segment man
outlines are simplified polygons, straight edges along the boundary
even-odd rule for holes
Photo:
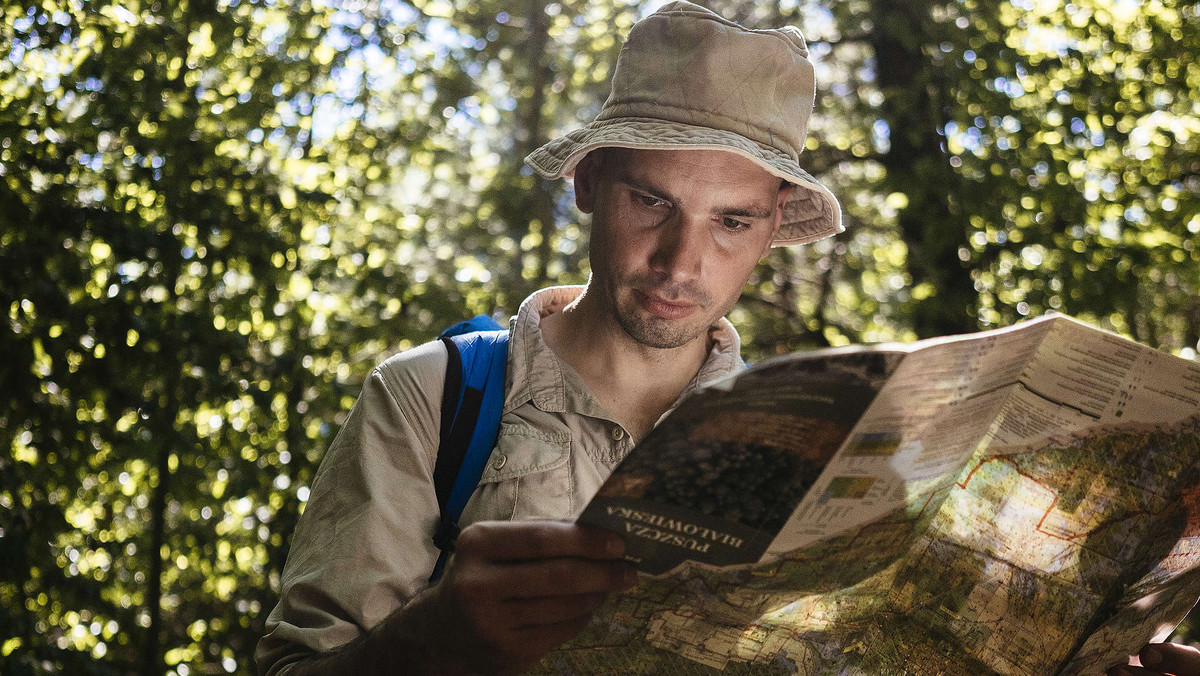
[[[464,526],[442,580],[427,585],[438,554],[431,540],[439,516],[432,479],[446,351],[436,342],[391,358],[371,375],[350,417],[322,463],[284,573],[281,597],[256,656],[264,674],[417,673],[518,673],[579,631],[607,593],[634,585],[637,575],[622,561],[623,543],[613,534],[578,527],[566,520],[581,510],[614,466],[657,421],[698,384],[742,368],[737,334],[725,318],[756,264],[773,246],[807,242],[841,231],[837,201],[798,165],[815,92],[812,67],[798,29],[749,31],[695,5],[676,1],[633,27],[618,63],[611,96],[595,122],[540,149],[526,159],[543,177],[573,176],[577,207],[592,216],[591,276],[585,288],[546,288],[525,301],[512,324],[504,414],[497,446],[459,524]]]

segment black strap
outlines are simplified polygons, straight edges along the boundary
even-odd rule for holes
[[[449,336],[442,336],[447,352],[447,364],[442,401],[439,445],[433,475],[434,488],[439,510],[439,523],[432,539],[441,552],[431,578],[431,582],[439,578],[449,553],[453,552],[459,529],[454,519],[449,517],[447,507],[456,481],[461,470],[479,419],[484,393],[474,387],[464,385],[464,371],[463,356],[455,342]]]
[[[461,355],[454,341],[447,337],[442,337],[441,341],[445,344],[447,351],[447,366],[444,379],[444,386],[441,407],[441,420],[439,445],[444,446],[449,435],[451,427],[457,412],[460,394],[462,387],[462,373],[463,369]]]
[[[434,474],[435,489],[438,499],[440,508],[444,514],[452,489],[464,460],[478,419],[482,400],[482,392],[470,387],[466,387],[449,435],[439,449]]]
[[[431,580],[432,581],[439,577],[447,555],[454,552],[456,541],[460,531],[457,525],[443,512],[440,517],[438,525],[433,537],[433,542],[441,553],[435,566],[435,570]]]
[[[462,389],[462,356],[454,342],[447,337],[442,337],[446,347],[446,370],[445,383],[442,389],[442,426],[439,433],[438,446],[438,460],[433,466],[433,489],[438,495],[438,508],[442,514],[442,521],[446,520],[446,503],[450,498],[450,493],[463,458],[467,453],[467,444],[463,443],[459,449],[450,448],[449,441],[456,418],[462,418],[458,414],[458,394]],[[475,415],[479,416],[479,406],[476,400]]]

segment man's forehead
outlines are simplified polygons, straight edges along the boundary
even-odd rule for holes
[[[690,177],[749,187],[763,185],[777,186],[780,180],[753,161],[735,152],[721,149],[702,148],[692,149],[651,149],[612,147],[600,149],[605,156],[601,162],[619,173],[645,180],[660,178]]]

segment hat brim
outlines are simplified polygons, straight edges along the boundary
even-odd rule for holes
[[[632,118],[624,117],[600,120],[551,141],[528,155],[524,161],[539,174],[548,179],[572,176],[577,163],[590,151],[603,147],[621,147],[639,149],[710,149],[734,152],[754,162],[770,173],[796,186],[785,203],[779,231],[771,246],[783,246],[807,243],[843,232],[840,206],[834,195],[787,155],[769,146],[765,146],[734,132],[650,118]]]

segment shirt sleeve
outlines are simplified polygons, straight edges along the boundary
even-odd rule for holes
[[[266,633],[254,653],[260,675],[273,676],[284,673],[289,665],[311,654],[329,651],[358,637],[425,588],[439,552],[430,539],[440,516],[431,478],[436,456],[441,399],[448,352],[438,340],[391,357],[372,372],[345,423],[319,465],[306,508],[298,522],[282,576],[280,601],[266,620]]]

